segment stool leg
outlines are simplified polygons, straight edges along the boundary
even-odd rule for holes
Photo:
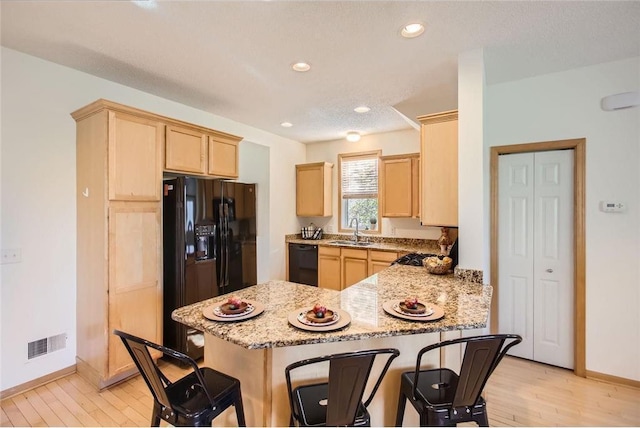
[[[245,418],[243,406],[241,392],[239,388],[238,389],[235,400],[234,404],[234,408],[235,406],[237,416],[238,424],[241,427],[246,427],[246,423]]]
[[[489,425],[488,416],[485,407],[485,411],[484,411],[480,414],[474,417],[475,422],[481,427],[488,427]]]
[[[402,391],[402,387],[399,394],[399,397],[396,416],[396,421],[395,426],[397,427],[401,427],[402,425],[404,414],[406,403],[406,397]]]
[[[153,402],[153,413],[151,413],[151,425],[149,426],[155,427],[159,427],[160,425],[160,407],[157,402]]]

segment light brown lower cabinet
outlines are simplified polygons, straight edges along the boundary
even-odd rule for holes
[[[318,287],[340,291],[342,288],[341,283],[341,268],[340,247],[329,247],[319,246],[318,253]]]
[[[342,248],[341,252],[342,264],[342,279],[343,289],[360,281],[368,277],[368,250],[364,249],[358,249]]]
[[[385,269],[390,266],[390,264],[398,258],[398,253],[385,251],[370,250],[370,257],[368,273],[371,275],[375,274]]]
[[[363,249],[319,246],[318,255],[318,287],[340,291],[388,267],[398,257],[398,253],[394,252]]]

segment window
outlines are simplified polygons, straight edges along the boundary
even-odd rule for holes
[[[340,231],[348,231],[355,230],[354,218],[358,220],[358,226],[361,231],[369,230],[380,234],[380,219],[378,193],[378,167],[381,151],[377,151],[345,154],[338,155],[339,175],[340,179],[339,192],[339,201]]]

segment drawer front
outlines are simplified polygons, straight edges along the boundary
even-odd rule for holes
[[[371,260],[373,261],[377,261],[388,262],[390,263],[394,261],[398,258],[398,254],[395,252],[381,251],[375,250],[371,250]]]
[[[341,254],[342,256],[343,257],[359,259],[365,259],[365,261],[368,257],[368,250],[364,249],[350,249],[342,248]]]
[[[340,248],[338,247],[331,247],[319,246],[318,251],[319,249],[319,255],[334,256],[340,257]]]

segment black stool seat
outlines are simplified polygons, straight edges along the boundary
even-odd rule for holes
[[[235,406],[237,418],[239,426],[246,426],[241,395],[240,383],[237,379],[207,367],[200,368],[192,358],[179,352],[120,331],[114,329],[114,333],[120,337],[153,395],[154,403],[151,420],[151,426],[159,426],[160,420],[164,420],[173,426],[211,426],[212,420],[230,406]],[[156,349],[161,352],[167,357],[174,359],[183,364],[190,365],[194,371],[174,382],[170,382],[151,357],[148,348]]]
[[[475,422],[480,426],[489,426],[485,400],[481,397],[481,393],[489,377],[508,350],[523,340],[517,335],[490,335],[456,339],[443,342],[423,348],[418,354],[415,371],[402,373],[396,421],[396,426],[401,426],[407,399],[420,415],[420,426],[455,426],[461,422]],[[455,344],[467,344],[459,375],[448,368],[421,370],[421,358],[426,352]]]

